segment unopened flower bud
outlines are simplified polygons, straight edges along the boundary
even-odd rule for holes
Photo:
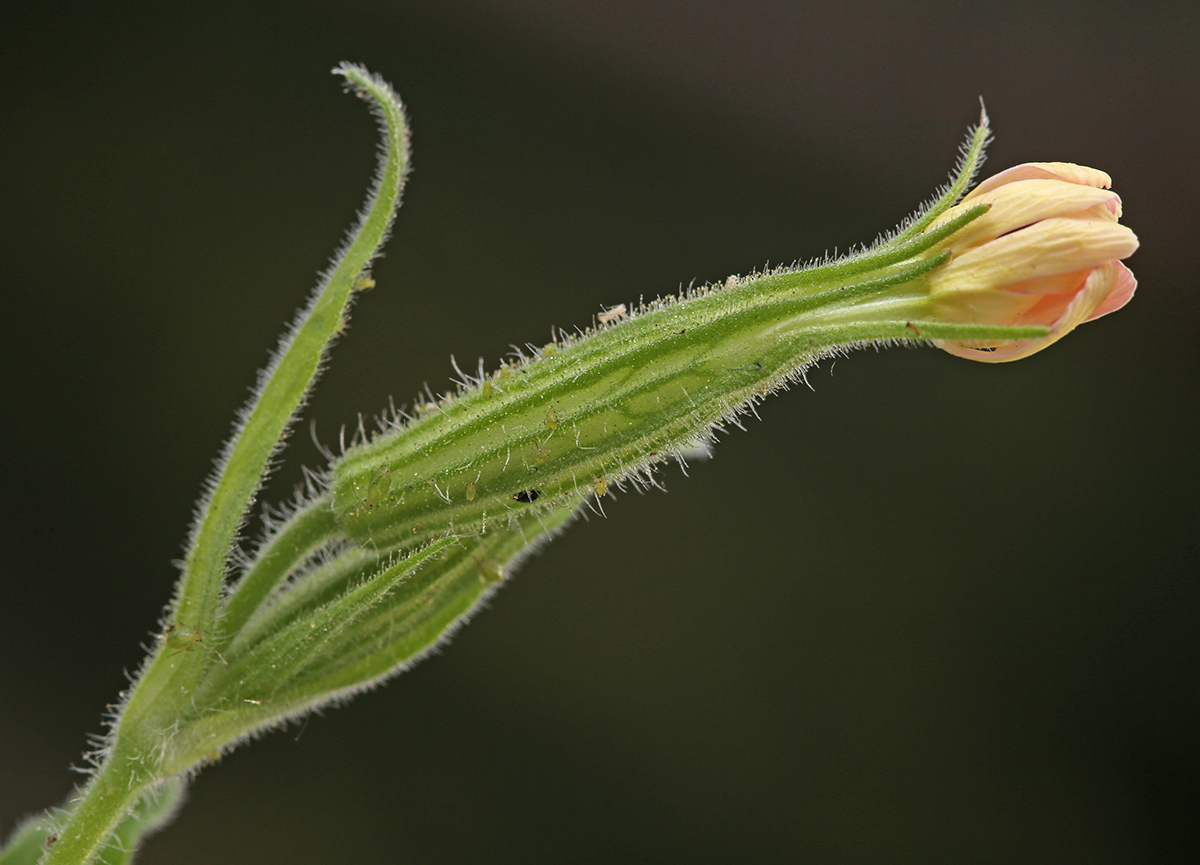
[[[1068,163],[1030,163],[1011,168],[984,181],[940,218],[933,228],[982,203],[990,210],[953,235],[941,247],[951,252],[950,260],[925,278],[935,318],[957,323],[1050,327],[1050,334],[1042,338],[1011,342],[937,341],[940,348],[959,356],[987,362],[1002,362],[1026,357],[1052,344],[1080,324],[1121,308],[1132,297],[1137,281],[1121,261],[1137,250],[1138,240],[1131,230],[1117,222],[1121,214],[1121,199],[1109,190],[1111,179],[1104,172]]]

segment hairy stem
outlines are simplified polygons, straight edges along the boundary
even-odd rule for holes
[[[355,291],[366,283],[365,271],[387,237],[402,192],[408,157],[408,131],[401,102],[388,85],[361,67],[345,64],[335,70],[359,96],[372,103],[385,133],[375,182],[360,218],[334,264],[283,339],[248,406],[201,504],[171,609],[170,625],[129,696],[112,731],[108,755],[74,806],[48,863],[90,863],[145,786],[173,773],[160,766],[166,742],[195,708],[191,698],[206,669],[217,663],[218,653],[202,647],[205,636],[216,639],[219,602],[230,550],[248,508],[268,472],[270,459],[319,372],[329,343],[344,327],[346,311]],[[239,617],[247,615],[272,586],[256,575],[233,611]],[[170,633],[192,635],[195,645],[173,646]],[[324,528],[318,514],[301,525],[318,533]],[[129,742],[153,743],[139,749],[128,747]],[[292,549],[291,556],[302,555],[302,549]]]
[[[75,865],[92,861],[108,842],[113,832],[128,814],[153,780],[139,763],[122,751],[113,751],[84,789],[67,822],[60,830],[41,861],[42,865]]]

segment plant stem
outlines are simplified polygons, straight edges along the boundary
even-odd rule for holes
[[[113,832],[137,802],[152,781],[141,765],[119,750],[114,750],[108,756],[76,801],[65,824],[41,861],[41,865],[83,865],[93,860],[106,844]]]
[[[345,64],[335,70],[358,95],[372,104],[384,134],[375,181],[359,221],[307,305],[284,336],[226,449],[217,473],[211,479],[190,538],[183,571],[170,610],[169,622],[175,634],[195,634],[197,645],[174,646],[164,637],[142,671],[110,733],[108,754],[70,812],[66,828],[45,859],[45,863],[80,865],[91,862],[147,787],[174,773],[162,768],[170,739],[195,709],[192,695],[219,654],[208,649],[220,642],[220,598],[233,541],[270,466],[270,460],[318,374],[330,342],[344,329],[346,312],[355,292],[371,284],[365,273],[389,233],[400,198],[408,165],[408,132],[402,105],[390,86],[361,67]],[[253,574],[234,606],[235,621],[240,625],[272,588],[271,552],[293,563],[330,535],[330,522],[316,509],[304,510],[296,531],[268,550],[262,574]]]

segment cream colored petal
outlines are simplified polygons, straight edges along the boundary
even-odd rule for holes
[[[1106,220],[1054,217],[1018,230],[954,257],[927,277],[931,293],[935,298],[939,293],[989,291],[1014,283],[1045,276],[1086,269],[1127,257],[1138,247],[1136,236],[1126,227]]]
[[[1039,303],[1041,296],[1015,293],[997,289],[986,291],[947,291],[933,296],[935,315],[940,320],[966,324],[972,323],[1002,325],[1014,325],[1030,310]]]
[[[954,250],[965,250],[1050,217],[1085,212],[1104,213],[1102,218],[1113,221],[1113,207],[1119,209],[1119,197],[1110,191],[1053,180],[1024,180],[1011,183],[950,209],[938,220],[938,224],[954,218],[969,208],[988,203],[990,209],[954,235],[949,244]]]
[[[971,200],[1006,184],[1029,179],[1061,180],[1069,183],[1108,189],[1111,185],[1111,178],[1105,172],[1071,163],[1052,162],[1048,163],[1027,163],[1010,168],[984,180],[965,197],[964,201]]]
[[[1083,288],[1066,307],[1057,321],[1052,326],[1051,335],[1040,339],[1014,342],[991,350],[979,350],[968,345],[938,342],[934,343],[940,348],[960,357],[983,362],[996,363],[1022,359],[1038,352],[1065,336],[1080,324],[1092,318],[1121,280],[1120,271],[1126,269],[1116,261],[1093,270]]]
[[[1119,197],[1115,194],[1111,194],[1111,198],[1103,204],[1095,206],[1077,215],[1092,218],[1100,219],[1111,222],[1118,222],[1121,214],[1121,205]]]

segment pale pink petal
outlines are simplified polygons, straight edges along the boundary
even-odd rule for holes
[[[1046,295],[1039,298],[1034,305],[1016,320],[1013,324],[1023,326],[1037,326],[1056,327],[1077,297],[1076,293],[1066,294]]]
[[[1114,262],[1117,272],[1115,285],[1104,300],[1091,315],[1088,320],[1090,321],[1121,309],[1132,297],[1137,286],[1137,280],[1129,269],[1120,262]]]
[[[1114,262],[1093,270],[1082,289],[1075,296],[1053,327],[1053,335],[1056,339],[1064,336],[1080,324],[1088,320],[1108,296],[1116,285],[1117,277],[1116,263]]]

